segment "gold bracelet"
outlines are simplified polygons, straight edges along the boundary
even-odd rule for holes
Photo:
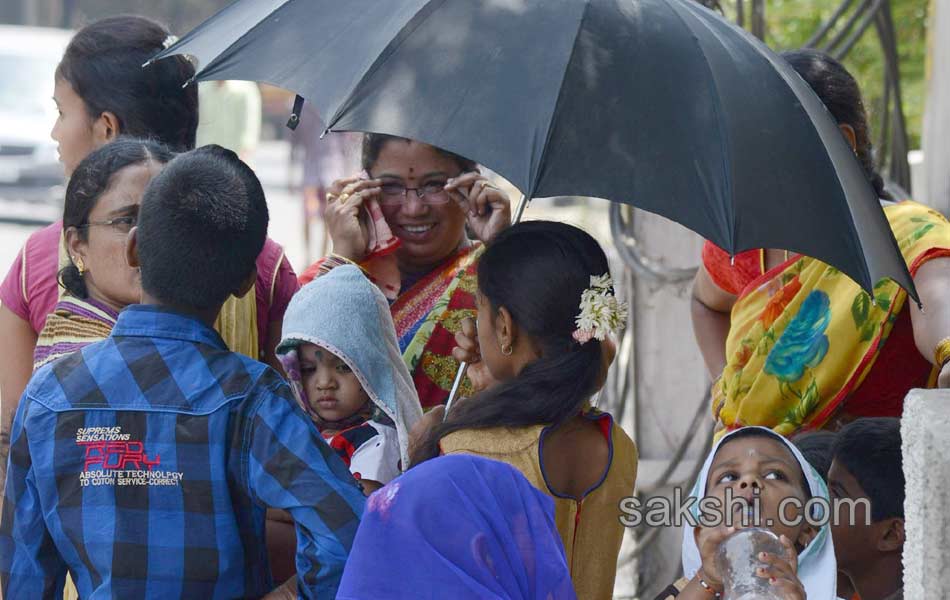
[[[934,351],[935,364],[938,368],[942,368],[950,359],[950,336],[940,341],[937,345]]]

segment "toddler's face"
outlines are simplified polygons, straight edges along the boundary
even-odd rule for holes
[[[800,525],[790,525],[803,517],[803,507],[808,497],[804,488],[804,475],[798,461],[781,441],[765,437],[747,437],[723,444],[718,451],[709,472],[707,481],[706,496],[714,496],[724,502],[727,489],[731,488],[733,497],[742,497],[751,502],[758,496],[760,509],[760,525],[803,545],[807,543],[811,528],[801,519]],[[781,505],[786,498],[796,498],[798,503]]]
[[[302,344],[298,351],[302,381],[311,407],[322,419],[329,421],[338,421],[348,418],[362,409],[369,399],[356,376],[342,360],[332,353],[314,344]]]

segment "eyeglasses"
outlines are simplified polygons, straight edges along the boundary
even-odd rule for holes
[[[420,201],[426,204],[433,205],[440,205],[449,202],[449,194],[444,190],[446,182],[440,182],[432,181],[418,188],[410,188],[398,183],[384,183],[381,187],[381,204],[392,206],[403,204],[407,200],[409,191],[415,192]]]
[[[116,231],[122,233],[129,233],[133,227],[135,227],[137,223],[137,216],[121,216],[106,221],[88,222],[77,227],[80,229],[85,229],[94,226],[105,226],[110,227]]]

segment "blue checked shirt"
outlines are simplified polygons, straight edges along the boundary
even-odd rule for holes
[[[141,304],[122,311],[111,337],[44,367],[32,379],[19,406],[14,423],[0,534],[0,581],[5,599],[59,598],[68,568],[82,598],[195,598],[202,599],[259,597],[272,589],[265,542],[265,506],[288,510],[297,524],[297,593],[304,598],[334,598],[365,502],[349,472],[296,403],[286,383],[268,366],[229,351],[215,331],[194,319]]]

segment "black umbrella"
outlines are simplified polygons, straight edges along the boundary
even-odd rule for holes
[[[752,248],[782,248],[818,258],[845,272],[868,291],[879,278],[891,277],[917,299],[912,281],[872,187],[821,101],[785,62],[749,34],[691,0],[238,0],[155,58],[181,53],[195,56],[201,66],[197,79],[243,79],[267,82],[294,91],[316,105],[332,129],[381,132],[418,139],[481,162],[507,178],[529,198],[568,195],[594,196],[634,205],[678,221],[733,254]]]

